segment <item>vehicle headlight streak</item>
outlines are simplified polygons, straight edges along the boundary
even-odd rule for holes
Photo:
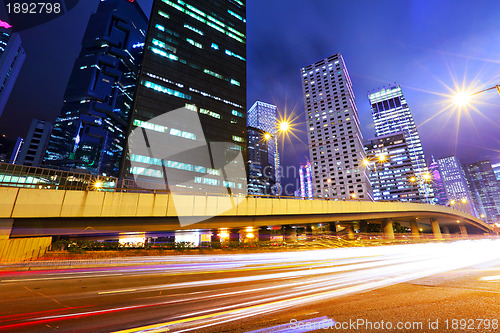
[[[287,309],[327,299],[384,287],[487,262],[500,258],[500,240],[481,240],[447,243],[432,243],[411,245],[334,249],[314,251],[269,253],[223,256],[218,255],[146,258],[120,261],[124,264],[128,262],[140,262],[144,265],[128,267],[131,275],[161,274],[163,269],[166,275],[178,275],[181,269],[186,267],[186,274],[202,273],[187,282],[126,287],[115,290],[100,290],[96,292],[83,292],[65,299],[88,297],[111,297],[116,293],[134,295],[133,305],[122,304],[118,307],[90,309],[84,312],[56,315],[25,319],[25,324],[47,321],[57,321],[104,314],[120,311],[131,311],[147,307],[157,308],[160,312],[163,306],[176,304],[175,313],[164,312],[166,322],[127,330],[125,332],[152,332],[164,330],[183,332]],[[103,273],[102,269],[84,269],[74,277],[92,277]],[[207,300],[198,311],[189,310],[189,304],[198,302]],[[126,265],[115,271],[109,269],[109,274],[125,275]],[[152,292],[162,291],[162,296],[144,297]],[[484,281],[496,281],[498,277],[484,277]],[[217,277],[217,273],[229,273],[230,277]],[[1,281],[7,283],[16,279]],[[145,266],[155,269],[148,271]],[[208,277],[205,273],[213,274]]]

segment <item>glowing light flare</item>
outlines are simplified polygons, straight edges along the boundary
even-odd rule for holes
[[[264,138],[265,140],[269,140],[272,136],[271,134],[267,133],[265,133]]]
[[[472,96],[470,93],[462,91],[463,92],[457,92],[453,97],[453,103],[458,106],[460,107],[464,107],[468,105],[470,101]]]
[[[289,131],[287,130],[290,128],[290,124],[289,126],[288,122],[284,121],[279,124],[279,130],[283,132]]]

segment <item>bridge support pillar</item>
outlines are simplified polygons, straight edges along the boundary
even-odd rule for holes
[[[0,240],[5,239],[9,239],[10,237],[11,232],[13,224],[14,219],[1,219],[0,217]]]
[[[459,227],[461,235],[463,236],[461,237],[465,237],[464,238],[468,236],[467,230],[465,225],[460,225]]]
[[[295,242],[297,241],[297,233],[296,229],[289,226],[283,226],[284,241]]]
[[[392,219],[384,219],[386,220],[382,221],[382,230],[386,239],[395,239]]]
[[[270,241],[271,233],[270,235],[270,230],[267,229],[267,226],[262,226],[264,227],[260,227],[257,232],[258,234],[258,240],[261,241]]]
[[[443,239],[440,228],[439,224],[437,220],[431,218],[430,220],[431,226],[434,236],[435,239],[439,239],[439,240]]]
[[[410,222],[410,225],[412,236],[415,240],[416,239],[420,238],[420,233],[418,227],[417,221],[416,219],[412,219]]]
[[[451,236],[450,231],[448,226],[443,226],[442,229],[443,230],[443,234],[444,238],[450,238]]]
[[[366,220],[361,220],[359,223],[360,232],[363,233],[368,233],[368,224]]]
[[[348,232],[348,239],[350,239],[351,240],[355,238],[355,233],[354,226],[353,224],[349,224],[345,226],[347,227],[346,228]]]

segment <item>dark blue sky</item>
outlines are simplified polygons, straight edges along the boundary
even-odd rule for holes
[[[476,111],[459,113],[452,108],[441,113],[450,103],[448,98],[439,94],[450,94],[447,87],[454,88],[454,80],[458,85],[475,83],[478,89],[500,83],[500,1],[408,0],[404,1],[388,0],[374,2],[359,0],[249,0],[247,6],[248,108],[257,100],[277,104],[281,112],[294,112],[298,116],[296,126],[298,138],[284,144],[284,165],[295,165],[306,160],[307,152],[300,73],[302,67],[336,53],[342,53],[351,77],[363,133],[365,140],[375,135],[367,95],[368,91],[396,82],[401,85],[419,130],[426,155],[439,157],[455,154],[465,163],[486,159],[500,162],[500,97],[494,91],[477,96]],[[53,121],[60,112],[64,92],[90,13],[97,8],[98,0],[82,0],[71,12],[55,20],[21,33],[27,59],[0,122],[0,132],[12,137],[24,136],[33,116]],[[149,15],[152,0],[139,1]]]

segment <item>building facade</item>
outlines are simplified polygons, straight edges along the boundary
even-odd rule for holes
[[[432,181],[431,183],[433,191],[434,196],[434,200],[436,204],[445,206],[449,201],[447,196],[438,162],[435,159],[433,155],[431,158],[431,162],[428,168],[430,173],[432,177]]]
[[[500,163],[495,163],[497,164],[492,164],[492,167],[495,175],[498,181],[499,180],[500,182]]]
[[[371,107],[373,120],[375,124],[376,136],[381,136],[403,132],[409,149],[412,162],[420,187],[420,197],[424,200],[433,198],[432,188],[422,180],[428,171],[425,161],[425,157],[418,132],[412,114],[401,89],[400,85],[394,85],[387,88],[376,90],[368,95]]]
[[[312,169],[311,164],[312,163],[308,162],[305,164],[301,164],[299,168],[300,189],[299,189],[297,194],[300,194],[300,197],[305,198],[312,198],[313,196],[313,192],[312,173]]]
[[[266,131],[253,127],[247,127],[248,140],[247,159],[248,182],[247,187],[249,194],[264,195],[274,194],[275,176],[274,161],[270,153],[270,141],[265,139]]]
[[[137,2],[125,0],[100,1],[96,13],[91,15],[82,42],[82,48],[73,68],[64,97],[64,103],[60,115],[55,122],[44,160],[44,164],[64,170],[81,169],[96,175],[118,176],[121,158],[123,154],[128,124],[130,120],[136,82],[141,60],[148,20]]]
[[[450,156],[438,159],[439,168],[448,201],[445,205],[454,207],[471,214],[471,215],[478,216],[469,187],[467,179],[463,168],[460,162],[456,156]]]
[[[52,129],[52,124],[49,122],[35,118],[32,121],[22,149],[17,160],[16,164],[20,164],[30,166],[41,166],[45,152]]]
[[[174,188],[210,192],[218,186],[227,186],[228,190],[241,189],[246,183],[245,161],[247,144],[246,91],[246,10],[245,1],[235,0],[154,0],[144,50],[144,54],[130,129],[136,139],[136,133],[142,138],[132,141],[145,140],[165,143],[156,145],[155,151],[136,151],[136,146],[129,146],[129,152],[122,165],[122,172],[125,178],[132,178],[142,187]],[[244,174],[231,177],[222,170],[236,157],[243,156],[243,165],[238,165]],[[219,144],[218,150],[210,146]]]
[[[309,156],[312,168],[312,178],[315,197],[320,197],[340,199],[358,198],[363,199],[372,199],[371,188],[367,171],[362,164],[365,157],[362,135],[351,81],[344,60],[340,54],[336,54],[301,69],[302,83],[308,139]]]
[[[500,182],[495,175],[491,164],[489,160],[485,160],[470,164],[465,166],[466,174],[467,178],[468,178],[472,195],[479,217],[483,218],[488,223],[496,223],[500,222]]]
[[[276,149],[277,119],[277,106],[259,101],[256,101],[248,111],[247,116],[248,148],[247,153],[248,169],[248,192],[255,194],[276,194],[277,167],[279,167],[279,155]],[[266,139],[266,132],[270,137]],[[266,186],[262,187],[263,183]]]
[[[25,52],[21,45],[21,39],[19,33],[11,33],[9,29],[0,28],[0,118],[14,85],[26,57]]]
[[[400,133],[382,136],[369,140],[365,141],[365,148],[368,166],[371,170],[370,179],[372,185],[374,200],[403,201],[422,201],[419,190],[418,184],[415,180],[415,172],[411,158],[410,150],[406,141],[404,133]]]
[[[25,141],[23,138],[19,137],[18,137],[15,144],[10,158],[9,163],[14,164],[17,162],[20,156],[21,151],[24,145]]]

